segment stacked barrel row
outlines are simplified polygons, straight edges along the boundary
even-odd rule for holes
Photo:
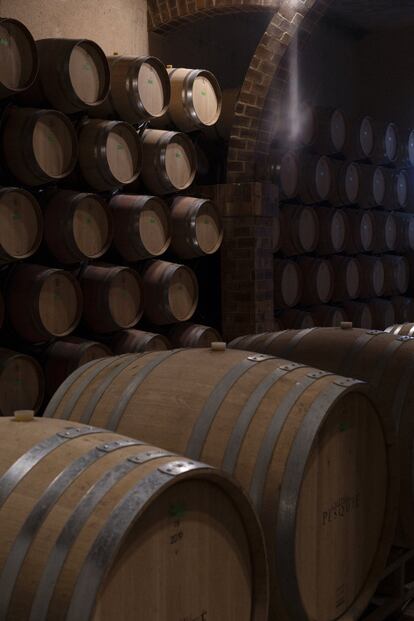
[[[369,328],[384,328],[391,323],[408,321],[414,317],[414,300],[407,295],[411,276],[409,256],[414,250],[414,131],[400,131],[394,123],[379,123],[366,116],[351,123],[341,110],[313,108],[304,104],[299,113],[299,117],[292,125],[292,134],[282,140],[270,157],[269,173],[279,184],[282,199],[280,209],[275,213],[273,230],[276,327],[291,328],[338,325],[341,321],[350,320],[357,326]]]
[[[156,57],[107,57],[99,46],[88,40],[45,39],[35,42],[25,26],[13,20],[4,20],[0,62],[9,68],[1,73],[0,96],[4,99],[0,137],[0,240],[1,282],[6,314],[1,336],[2,360],[0,413],[7,414],[18,408],[40,409],[45,389],[41,365],[46,373],[46,391],[49,397],[70,372],[86,361],[111,354],[207,344],[219,338],[217,331],[203,324],[209,322],[209,315],[199,311],[194,324],[189,323],[197,310],[200,288],[197,276],[209,270],[202,263],[218,251],[222,240],[222,227],[218,207],[210,201],[192,196],[189,189],[196,175],[196,150],[188,133],[204,125],[214,124],[220,112],[220,89],[213,75],[202,70],[167,70]]]

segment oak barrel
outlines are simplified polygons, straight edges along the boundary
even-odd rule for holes
[[[39,204],[33,195],[21,188],[9,187],[0,189],[0,263],[6,264],[18,260],[25,259],[33,255],[39,247],[43,236],[43,216]]]
[[[143,298],[141,278],[137,272],[125,266],[89,265],[80,271],[79,279],[83,294],[84,302],[83,319],[88,328],[98,333],[109,333],[117,330],[131,328],[137,324],[143,313]]]
[[[404,323],[402,324],[395,324],[390,326],[386,328],[385,332],[392,334],[396,336],[403,336],[414,337],[414,323]]]
[[[145,331],[132,329],[118,331],[111,339],[110,346],[114,354],[137,353],[147,351],[164,351],[171,348],[169,340],[165,336]]]
[[[280,210],[280,250],[286,256],[294,256],[312,252],[316,250],[320,237],[320,230],[318,217],[315,209],[311,206],[293,205],[285,205]]]
[[[347,141],[344,149],[346,155],[350,160],[361,161],[371,160],[374,154],[376,142],[376,130],[372,118],[368,116],[363,116],[352,122],[351,127],[347,135]]]
[[[36,78],[38,71],[38,58],[35,41],[27,28],[20,22],[16,20],[8,18],[0,18],[0,37],[1,41],[0,52],[0,98],[3,99],[21,93],[30,87]]]
[[[289,200],[294,199],[299,199],[306,204],[315,204],[319,202],[328,200],[331,192],[334,176],[334,169],[331,160],[325,156],[319,156],[305,153],[299,154],[293,151],[289,151],[281,158],[280,165],[279,180],[282,197]]]
[[[330,262],[324,259],[316,259],[308,257],[298,257],[298,264],[302,272],[302,278],[303,286],[301,298],[301,304],[308,305],[326,304],[332,299],[334,284],[334,273],[332,268]]]
[[[382,255],[382,261],[384,269],[384,294],[388,296],[393,295],[402,295],[406,293],[409,287],[410,271],[409,263],[405,257],[393,255]]]
[[[386,188],[387,184],[384,169],[380,167],[362,164],[359,164],[360,176],[360,181],[361,179],[359,202],[360,207],[367,209],[374,207],[383,207],[386,199]]]
[[[45,391],[45,382],[43,370],[37,361],[32,357],[18,352],[3,348],[0,348],[0,416],[11,416],[15,410],[24,410],[28,409],[37,412],[42,405]]]
[[[368,301],[368,305],[372,316],[373,328],[377,330],[384,330],[386,327],[395,322],[395,312],[394,307],[391,301],[385,299],[377,298]]]
[[[317,619],[321,621],[356,618],[376,586],[379,571],[383,568],[393,533],[395,509],[388,464],[385,431],[376,410],[368,398],[365,386],[359,382],[281,360],[213,347],[209,349],[190,349],[141,355],[131,359],[115,358],[111,362],[95,363],[74,374],[53,398],[45,416],[83,421],[157,441],[168,450],[179,450],[194,459],[203,459],[233,475],[248,491],[261,517],[267,541],[271,574],[271,619]]]
[[[371,158],[375,163],[384,165],[395,164],[399,156],[400,151],[399,134],[399,130],[395,123],[389,123],[381,125],[377,125],[375,132],[376,137],[374,150]]]
[[[149,129],[144,131],[142,139],[143,153],[142,179],[151,193],[163,195],[187,189],[192,183],[196,173],[196,153],[194,145],[188,137],[183,133]]]
[[[120,119],[132,124],[141,123],[150,119],[162,116],[166,110],[170,100],[170,83],[167,71],[160,60],[152,56],[133,57],[129,56],[112,56],[107,59],[109,63],[111,87],[109,97],[90,115],[105,119],[109,116]]]
[[[80,320],[82,313],[82,293],[76,280],[71,273],[60,269],[54,269],[32,264],[22,264],[14,267],[9,276],[6,291],[6,303],[7,313],[14,328],[21,338],[30,342],[40,342],[47,341],[54,337],[63,337],[74,331]]]
[[[347,321],[347,317],[344,310],[340,308],[327,305],[321,305],[310,308],[310,312],[315,326],[322,326],[331,327],[340,326],[342,323]]]
[[[358,262],[355,258],[338,255],[330,258],[330,263],[334,273],[334,285],[332,299],[333,302],[340,302],[345,300],[358,298],[360,290],[360,267]]]
[[[125,261],[133,262],[147,258],[161,255],[169,248],[171,241],[171,220],[170,211],[165,203],[159,198],[154,196],[132,195],[125,195],[119,194],[111,198],[109,205],[112,215],[114,227],[114,246]]]
[[[277,315],[277,326],[275,326],[275,330],[290,328],[294,329],[315,327],[315,324],[310,313],[296,308],[292,308],[285,311]]]
[[[367,329],[369,330],[373,328],[373,319],[371,310],[367,303],[360,302],[356,301],[344,301],[341,305],[345,311],[346,315],[349,320],[355,327]]]
[[[303,281],[302,273],[300,268],[296,262],[288,260],[283,260],[275,258],[273,263],[274,295],[274,308],[277,309],[291,308],[297,305],[301,299],[302,295]]]
[[[56,182],[68,176],[75,167],[77,156],[77,141],[75,131],[69,119],[62,113],[55,110],[49,110],[26,108],[19,108],[15,106],[9,106],[5,112],[1,134],[1,147],[4,163],[17,180],[23,184],[31,186],[39,186],[53,181]]]
[[[92,119],[83,123],[79,132],[79,163],[82,175],[88,184],[96,190],[101,191],[115,190],[132,183],[137,179],[141,171],[142,161],[142,148],[138,134],[133,126],[121,121],[105,121]]]
[[[384,294],[385,286],[385,266],[380,257],[365,255],[357,255],[356,258],[360,267],[360,297],[365,298],[380,297]]]
[[[338,108],[325,108],[318,106],[312,106],[308,104],[303,104],[300,108],[298,130],[295,137],[297,142],[302,146],[309,147],[317,153],[325,155],[337,155],[343,152],[346,142],[349,129],[347,119],[343,111]]]
[[[190,320],[194,314],[198,303],[198,295],[199,291],[197,279],[194,273],[188,266],[157,260],[149,263],[144,270],[143,276],[145,313],[147,318],[156,325],[166,325]]]
[[[171,98],[166,113],[160,118],[153,120],[152,125],[159,128],[166,128],[172,125],[184,132],[189,132],[213,126],[218,120],[220,116],[222,101],[221,89],[217,80],[211,72],[203,69],[167,68],[171,87]]]
[[[410,199],[410,193],[409,180],[406,171],[396,171],[393,169],[384,169],[384,173],[386,185],[386,188],[384,202],[384,207],[389,210],[408,210]]]
[[[112,228],[111,215],[106,201],[100,196],[90,193],[83,193],[66,190],[58,190],[47,197],[44,213],[45,219],[45,240],[48,248],[55,258],[63,264],[72,264],[98,258],[104,255],[110,246],[112,239]]]
[[[49,399],[57,389],[71,373],[83,365],[93,360],[100,359],[111,355],[110,349],[101,343],[88,340],[72,336],[56,341],[47,347],[45,354],[44,370],[46,379],[47,391]]]
[[[179,196],[174,199],[171,206],[171,216],[172,234],[171,249],[178,258],[188,259],[213,254],[220,248],[223,237],[223,228],[218,208],[210,199]]]
[[[372,212],[359,209],[348,209],[346,213],[349,229],[349,233],[346,238],[345,249],[346,253],[353,255],[363,252],[369,252],[373,250],[375,243],[375,219]]]
[[[210,347],[213,342],[221,342],[223,337],[213,328],[205,325],[186,323],[174,325],[168,333],[169,339],[174,348],[193,348]]]
[[[350,233],[347,215],[347,210],[318,206],[315,210],[319,223],[319,232],[320,230],[319,241],[315,251],[321,256],[341,253],[345,250],[347,243],[347,239]]]
[[[405,167],[414,167],[414,129],[407,130],[400,131],[400,143],[401,145],[399,157],[399,164]]]
[[[361,194],[361,187],[362,183],[361,176],[361,166],[354,162],[346,162],[331,160],[331,165],[333,169],[334,173],[329,200],[332,205],[337,206],[355,205],[359,202]]]
[[[376,253],[391,252],[399,249],[397,245],[397,223],[396,214],[384,211],[374,210],[371,213],[374,219],[374,237],[372,251]]]
[[[84,111],[88,112],[98,106],[107,98],[110,87],[110,74],[109,67],[105,54],[99,45],[93,41],[86,39],[47,38],[35,41],[40,62],[38,78],[32,88],[24,94],[23,101],[37,107],[46,103],[56,109],[68,114]]]
[[[131,621],[137,619],[137,609],[144,619],[154,618],[154,609],[160,621],[186,618],[207,611],[214,618],[266,621],[268,595],[265,557],[262,535],[252,508],[242,491],[223,474],[206,465],[154,447],[149,444],[94,427],[55,420],[38,419],[16,422],[27,415],[18,413],[17,417],[1,419],[0,522],[2,531],[0,577],[1,592],[0,605],[1,617],[15,621],[25,619],[57,619],[63,616],[68,621],[112,621],[116,618]]]
[[[397,237],[396,242],[396,249],[400,252],[410,252],[414,251],[414,215],[412,214],[395,213],[394,216],[396,223],[396,233]]]
[[[414,298],[410,297],[400,296],[393,296],[390,300],[393,304],[395,315],[395,321],[400,324],[409,322],[414,320]]]

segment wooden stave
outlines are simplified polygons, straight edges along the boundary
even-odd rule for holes
[[[285,309],[292,308],[298,305],[302,297],[303,279],[302,271],[295,261],[287,260],[283,260],[275,258],[273,262],[274,292],[274,305],[275,309]],[[283,292],[282,286],[283,272],[287,267],[295,269],[298,287],[296,296],[291,302],[287,302]]]
[[[124,543],[130,541],[131,526],[152,503],[176,484],[194,481],[200,486],[213,486],[233,503],[235,515],[247,541],[251,562],[252,620],[265,621],[268,607],[268,589],[267,570],[262,531],[250,503],[242,490],[225,475],[207,465],[185,459],[171,452],[160,450],[146,442],[131,439],[90,426],[81,425],[74,427],[58,421],[35,419],[16,428],[15,419],[1,420],[4,429],[20,440],[22,455],[6,472],[11,474],[1,502],[8,498],[12,508],[14,490],[18,494],[26,479],[39,489],[39,498],[29,491],[24,506],[17,506],[13,520],[16,524],[14,546],[9,546],[3,567],[1,604],[2,611],[9,619],[57,617],[63,609],[69,620],[101,618],[102,611],[96,616],[95,612],[105,587],[104,579]],[[59,509],[61,496],[67,504],[64,514],[49,527],[45,526],[49,513]],[[44,554],[34,552],[31,546],[36,546],[35,536],[49,539]],[[35,563],[28,577],[22,547],[29,557],[35,555]],[[93,518],[92,530],[82,530],[90,514]],[[94,561],[94,568],[91,573],[87,567]],[[185,602],[181,602],[181,613],[185,612]],[[102,503],[108,502],[108,507],[103,510]],[[17,467],[24,464],[23,473]],[[122,519],[116,519],[122,509]],[[76,492],[67,492],[71,486]],[[81,486],[86,478],[86,487]]]
[[[202,256],[207,256],[218,251],[221,246],[223,239],[223,227],[218,207],[209,199],[180,196],[175,197],[171,205],[171,224],[172,228],[171,249],[174,254],[180,258],[185,259],[196,258]],[[214,210],[214,214],[217,220],[219,232],[216,242],[212,250],[207,253],[201,247],[197,238],[196,221],[205,208]]]
[[[173,326],[169,332],[168,335],[172,348],[193,348],[210,347],[213,342],[222,342],[222,336],[213,327],[197,324],[184,323]]]
[[[8,86],[0,82],[0,99],[4,99],[13,95],[17,95],[29,89],[35,81],[37,77],[39,69],[39,62],[35,40],[30,32],[23,23],[17,20],[9,18],[0,18],[0,25],[7,23],[11,23],[13,26],[18,28],[24,35],[31,49],[33,60],[33,68],[26,82],[21,88],[16,89]]]
[[[133,329],[118,331],[110,340],[110,346],[113,353],[117,355],[129,353],[136,353],[150,351],[163,351],[171,349],[171,344],[167,338],[164,335]]]
[[[31,257],[39,248],[42,241],[44,229],[44,221],[42,212],[38,202],[34,196],[23,188],[7,187],[2,187],[0,190],[0,199],[5,193],[16,192],[25,196],[31,203],[38,219],[38,230],[31,250],[23,255],[17,257],[10,255],[0,244],[0,264],[6,264]]]
[[[290,612],[291,616],[287,617],[286,614],[288,614],[283,606],[284,602],[279,600],[279,605],[278,612],[281,616],[277,618],[287,618],[304,619],[309,617],[301,616],[305,614],[301,606],[300,602],[297,598],[293,599],[293,597],[289,598],[287,597],[287,593],[289,590],[289,596],[294,594],[298,595],[297,591],[295,586],[292,587],[292,583],[295,584],[295,580],[294,576],[290,575],[289,576],[288,580],[283,580],[283,588],[286,588],[286,601],[295,601],[293,608],[294,612]],[[58,405],[60,398],[58,393],[54,398],[50,405],[46,414],[46,416],[58,416],[62,414],[62,410],[56,412],[55,408],[60,406]],[[284,561],[281,565],[283,569],[278,576],[279,579],[283,573],[285,575],[286,568],[291,575],[291,562],[287,562],[288,556],[287,552],[284,555]],[[158,365],[162,364],[162,360],[167,360],[172,356],[176,356],[181,354],[184,352],[172,352],[162,355],[157,355],[158,361]],[[281,369],[285,369],[289,373],[293,372],[293,375],[298,370],[298,366],[300,367],[299,371],[303,370],[302,369],[302,365],[287,365],[283,364]],[[89,408],[83,409],[81,406],[79,410],[74,416],[75,420],[83,412],[88,418],[92,412]],[[147,353],[143,361],[145,367],[145,362],[149,362],[148,369],[152,368],[151,367],[151,363],[156,364],[156,359],[151,355],[149,358]],[[321,378],[326,378],[326,374],[318,372],[312,373],[308,376],[315,379],[316,381]],[[260,362],[270,362],[265,356],[265,360],[262,360],[262,357],[258,357],[257,362],[254,356],[251,359],[255,365]],[[274,549],[272,544],[268,545],[268,549],[271,554],[274,554]],[[347,380],[344,385],[355,385],[353,380]],[[75,392],[71,392],[72,396],[76,398],[81,393],[77,393],[75,388]],[[285,363],[285,360],[277,360],[273,362],[276,364]],[[284,540],[284,537],[280,537],[278,540],[279,547]],[[77,378],[73,377],[73,385],[75,385]],[[114,373],[118,372],[115,369],[120,369],[119,364],[114,370]],[[294,554],[290,553],[290,558],[293,560]],[[210,463],[213,459],[212,456],[209,456]],[[66,413],[64,416],[68,415],[69,412],[66,408]],[[272,521],[271,528],[275,527],[274,526],[273,519]],[[374,582],[371,586],[373,590],[375,587]],[[243,352],[243,356],[247,355],[247,352]],[[61,395],[64,394],[64,390],[61,390]],[[195,351],[193,350],[187,350],[187,354],[190,351]],[[142,366],[138,361],[140,369]],[[393,530],[393,526],[391,524],[391,531]],[[385,561],[385,555],[384,557],[384,563]],[[206,349],[206,354],[208,353]],[[137,379],[139,377],[136,375]],[[298,385],[296,380],[296,385]],[[74,402],[72,398],[72,403]],[[280,566],[278,568],[280,571]],[[266,525],[269,527],[269,524]],[[278,588],[278,585],[275,586]],[[304,371],[307,369],[303,369]],[[103,382],[101,385],[103,386]],[[278,549],[280,550],[280,546]],[[102,416],[102,409],[101,414]],[[224,385],[223,388],[224,391]],[[73,417],[73,411],[72,414]]]
[[[392,335],[398,336],[402,336],[413,337],[414,335],[414,323],[404,323],[402,324],[395,324],[390,326],[385,329],[385,333],[386,332]]]
[[[1,370],[7,369],[7,365],[10,363],[14,365],[19,362],[19,360],[28,360],[37,373],[38,385],[38,398],[33,402],[25,402],[23,405],[25,409],[33,410],[36,414],[39,411],[43,403],[45,394],[45,382],[44,371],[36,359],[28,355],[5,348],[0,348],[0,364]],[[22,405],[21,403],[10,403],[10,407],[9,412],[1,411],[0,416],[5,416],[10,415],[17,409],[21,409]]]

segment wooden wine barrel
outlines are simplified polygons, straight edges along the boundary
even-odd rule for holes
[[[206,610],[215,618],[230,618],[233,613],[244,621],[265,621],[267,612],[268,596],[264,547],[261,531],[251,506],[242,491],[223,474],[211,467],[154,447],[144,442],[85,425],[71,425],[64,421],[40,419],[16,422],[27,415],[23,413],[17,417],[0,419],[2,443],[0,469],[1,490],[0,523],[5,536],[1,542],[1,617],[11,619],[56,619],[63,614],[68,621],[109,621],[118,617],[124,621],[136,619],[137,609],[146,620],[152,617],[156,608],[159,621],[185,618],[189,610],[195,613]],[[163,585],[162,604],[159,598],[159,585]],[[165,559],[154,565],[148,559]]]
[[[325,328],[298,332],[284,332],[272,340],[269,334],[262,335],[262,339],[256,335],[252,337],[255,351],[272,355],[284,356],[305,364],[311,364],[332,372],[345,374],[352,373],[355,378],[371,383],[377,394],[377,402],[383,406],[383,410],[398,434],[398,447],[400,462],[400,485],[399,518],[396,543],[409,547],[414,545],[414,523],[412,518],[414,507],[414,488],[413,484],[414,462],[414,455],[412,451],[414,430],[413,404],[414,398],[414,368],[413,364],[414,344],[410,338],[390,335],[384,332],[362,330],[358,329]],[[239,348],[244,349],[249,347],[250,337],[232,342]]]
[[[400,252],[410,252],[414,251],[414,215],[410,214],[395,213],[394,216],[396,223],[396,244],[395,249]]]
[[[401,295],[405,294],[409,287],[410,271],[409,265],[407,260],[404,256],[388,255],[382,255],[382,261],[384,269],[384,295]],[[387,325],[389,325],[394,322],[390,321]]]
[[[372,317],[373,323],[373,328],[376,330],[383,330],[389,325],[395,322],[395,312],[394,307],[391,301],[384,299],[375,299],[369,300],[368,305],[370,309]]]
[[[360,269],[358,261],[355,258],[337,255],[330,258],[330,263],[334,273],[334,285],[332,299],[333,302],[341,302],[345,300],[358,298],[360,290]]]
[[[144,131],[142,140],[143,150],[143,156],[142,179],[149,190],[155,194],[163,195],[187,189],[192,183],[196,173],[196,154],[194,145],[188,137],[182,133],[150,129]]]
[[[11,416],[15,410],[28,409],[37,412],[42,405],[45,391],[45,381],[43,371],[38,362],[33,358],[24,354],[4,348],[0,348],[0,416]]]
[[[339,109],[310,106],[309,104],[305,104],[300,107],[299,116],[300,120],[296,140],[301,146],[310,147],[317,153],[324,155],[335,155],[342,154],[345,146],[349,129],[347,119],[343,111]]]
[[[170,211],[165,203],[159,197],[136,195],[118,195],[111,198],[110,205],[114,227],[114,246],[125,261],[136,261],[163,254],[169,247],[171,242],[171,232]]]
[[[395,321],[399,323],[407,323],[414,319],[414,298],[401,296],[393,296],[390,300],[393,304],[395,315]]]
[[[16,20],[8,18],[0,18],[0,36],[2,43],[0,47],[0,98],[3,99],[22,92],[29,88],[36,78],[38,71],[38,59],[35,41],[27,28],[20,22]]]
[[[172,234],[171,249],[178,258],[188,259],[213,254],[219,250],[223,239],[223,227],[218,207],[209,199],[178,196],[173,201],[171,207],[171,214]]]
[[[294,256],[312,252],[316,250],[320,237],[319,222],[317,214],[315,209],[309,206],[293,205],[285,205],[280,210],[280,226],[281,230],[280,239],[280,250],[286,256]]]
[[[401,131],[400,132],[400,145],[401,145],[399,157],[399,164],[403,167],[414,167],[414,129],[410,129]]]
[[[290,200],[293,199],[299,199],[306,204],[314,204],[323,201],[327,201],[329,198],[334,177],[334,172],[332,162],[328,157],[312,155],[304,153],[300,154],[293,151],[288,151],[282,158],[280,162],[280,167],[279,180],[282,198]]]
[[[172,327],[168,334],[170,342],[174,348],[201,348],[210,347],[213,342],[218,342],[222,341],[221,335],[213,328],[208,326],[196,324],[182,323],[184,324],[178,324]]]
[[[127,267],[121,266],[89,265],[79,274],[79,279],[82,289],[84,301],[83,319],[88,328],[98,333],[109,333],[114,331],[133,327],[138,323],[143,313],[143,298],[141,278],[138,273]]]
[[[35,107],[46,104],[67,114],[85,111],[89,112],[98,106],[107,98],[110,88],[110,75],[109,66],[104,52],[94,41],[82,39],[48,38],[36,41],[40,65],[38,77],[34,85],[23,97],[23,102]]]
[[[375,130],[376,139],[375,142],[375,147],[372,155],[371,160],[377,164],[389,165],[390,164],[395,164],[399,156],[400,151],[399,134],[398,127],[393,123],[388,123],[384,125],[378,125]]]
[[[380,297],[384,294],[385,286],[385,265],[381,258],[367,255],[357,255],[356,258],[360,267],[360,296],[363,298],[369,298]]]
[[[386,187],[384,203],[384,207],[389,210],[407,210],[409,205],[410,199],[409,181],[406,171],[396,171],[392,169],[384,169],[384,174],[386,183]]]
[[[375,253],[391,252],[397,249],[397,225],[396,214],[384,211],[374,210],[370,212],[374,219],[374,242],[371,250]]]
[[[11,105],[6,111],[2,120],[3,125],[1,133],[1,148],[3,160],[7,167],[17,180],[23,184],[31,186],[38,186],[54,181],[58,181],[68,176],[75,167],[77,156],[77,141],[75,131],[69,119],[59,111],[25,108],[19,108]]]
[[[167,68],[171,86],[171,96],[167,111],[163,116],[154,120],[151,124],[155,127],[164,129],[173,126],[183,132],[190,132],[215,125],[221,115],[222,95],[219,83],[213,74],[207,70],[179,68]]]
[[[66,190],[58,190],[47,197],[44,213],[45,219],[45,240],[49,250],[57,260],[64,264],[72,264],[98,258],[104,255],[110,246],[112,239],[112,226],[111,215],[106,201],[100,196],[90,193],[82,193]]]
[[[335,206],[339,206],[356,205],[360,199],[362,179],[361,178],[361,166],[354,162],[346,162],[331,160],[331,165],[334,172],[333,180],[331,186],[331,192],[329,198],[329,202]]]
[[[115,190],[132,183],[137,179],[141,171],[142,161],[142,148],[138,134],[132,125],[119,121],[88,120],[82,126],[79,133],[79,163],[82,175],[88,184],[96,190],[101,191]]]
[[[373,250],[375,243],[375,219],[371,211],[367,211],[356,209],[348,209],[346,213],[349,229],[349,233],[346,238],[345,249],[346,253],[349,254],[354,255],[361,252],[369,252]]]
[[[168,339],[162,335],[134,329],[118,331],[111,339],[110,344],[113,353],[117,354],[136,353],[148,351],[164,351],[171,348],[171,345]]]
[[[344,150],[346,155],[350,160],[361,161],[371,160],[375,152],[376,138],[376,131],[373,120],[368,116],[363,116],[352,123],[352,125],[347,135],[347,141]]]
[[[347,211],[328,207],[317,207],[315,210],[319,223],[319,232],[320,230],[319,241],[316,250],[317,254],[324,256],[343,252],[347,245],[347,239],[350,234],[347,215]]]
[[[325,304],[331,301],[333,293],[334,282],[334,273],[329,261],[322,259],[315,259],[308,257],[298,257],[298,264],[302,272],[302,277],[303,287],[301,299],[301,303],[305,305],[312,305]]]
[[[38,265],[22,264],[14,267],[9,276],[6,293],[6,303],[7,313],[14,328],[21,338],[30,342],[40,342],[47,341],[54,337],[62,337],[70,334],[78,326],[82,313],[82,295],[79,285],[71,273],[58,269],[53,269]]]
[[[361,179],[359,202],[360,207],[367,209],[384,206],[386,198],[386,185],[387,185],[384,168],[369,165],[359,164],[360,176],[360,181]]]
[[[274,285],[274,309],[280,309],[291,308],[297,305],[301,299],[302,295],[303,283],[302,271],[296,262],[288,260],[283,260],[275,258],[273,263],[274,267],[273,273]]]
[[[397,324],[389,326],[385,331],[390,334],[397,336],[403,336],[414,337],[414,323],[404,323],[402,324]]]
[[[275,326],[275,330],[290,328],[294,329],[307,328],[316,326],[310,313],[305,311],[294,308],[288,310],[284,311],[278,315],[277,320],[278,325]]]
[[[333,327],[340,326],[342,323],[347,321],[347,317],[344,310],[340,308],[326,305],[319,305],[321,306],[311,307],[310,312],[315,326],[320,326]]]
[[[111,89],[108,98],[90,115],[99,118],[105,118],[109,116],[120,119],[132,124],[136,124],[162,116],[165,112],[169,103],[171,90],[168,74],[163,63],[158,59],[152,56],[133,57],[129,56],[112,56],[107,59],[109,63],[110,71]]]
[[[151,262],[145,270],[143,276],[145,313],[147,318],[156,325],[166,325],[190,320],[196,309],[198,302],[198,283],[194,272],[186,266],[159,260]]]
[[[83,365],[91,361],[111,356],[111,350],[101,343],[83,339],[73,336],[56,341],[47,347],[45,354],[44,368],[46,380],[48,398],[50,398],[67,377],[74,371]]]
[[[370,307],[369,308],[368,304],[355,301],[345,301],[341,304],[349,320],[355,327],[370,330],[373,328],[373,319]]]
[[[25,259],[33,255],[39,247],[43,236],[43,217],[39,204],[32,194],[20,188],[9,187],[0,189],[0,264],[6,264],[18,260]]]
[[[182,450],[193,459],[199,458],[223,468],[245,486],[259,511],[267,540],[271,574],[271,618],[332,620],[358,617],[375,586],[379,571],[384,565],[394,530],[390,513],[396,510],[387,461],[388,452],[382,422],[368,398],[364,384],[278,359],[253,355],[248,352],[216,350],[212,348],[148,354],[129,360],[116,358],[104,367],[94,362],[85,370],[74,374],[50,402],[45,416],[87,421],[111,429],[125,430],[133,437],[142,436],[157,441],[169,450]],[[342,585],[339,604],[338,585]]]

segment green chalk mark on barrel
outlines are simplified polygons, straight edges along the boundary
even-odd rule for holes
[[[155,224],[156,221],[155,218],[150,218],[149,222],[153,224]]]
[[[153,85],[153,83],[154,83],[152,79],[148,79],[147,82],[148,84]]]
[[[10,43],[8,39],[4,38],[0,38],[0,45],[7,46],[5,47],[9,46]]]
[[[50,144],[52,144],[56,143],[56,137],[49,133],[47,135],[47,139]]]
[[[201,91],[201,95],[204,96],[208,95],[207,94],[206,91]]]
[[[175,157],[179,159],[180,157],[181,159],[181,154],[178,152],[176,152],[175,155]]]
[[[123,150],[124,150],[124,145],[118,143],[117,145],[117,149],[118,151]]]
[[[350,427],[349,423],[345,422],[341,422],[339,426],[339,430],[340,432],[344,432],[348,430]]]
[[[183,518],[186,512],[186,509],[184,505],[180,503],[175,504],[171,506],[169,510],[169,515],[174,518],[179,519]]]
[[[89,63],[85,63],[83,67],[83,69],[87,71],[91,71],[92,68],[90,64]]]
[[[21,214],[18,212],[14,212],[12,218],[14,220],[21,220]]]

